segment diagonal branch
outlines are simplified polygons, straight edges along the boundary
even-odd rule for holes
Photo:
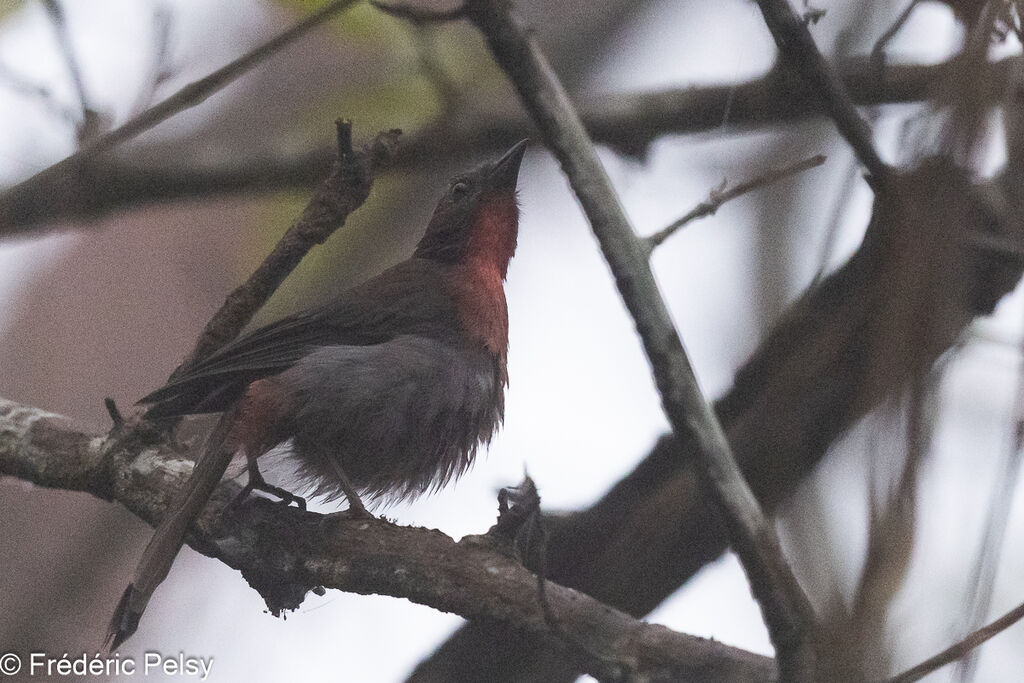
[[[792,164],[772,170],[730,188],[726,187],[724,181],[721,187],[712,190],[707,199],[679,218],[660,230],[646,237],[647,247],[652,251],[683,227],[695,220],[715,214],[722,205],[733,199],[824,163],[827,157],[819,154]]]
[[[888,680],[887,683],[913,683],[944,666],[960,659],[966,656],[979,646],[1024,618],[1024,605],[1022,603],[991,623],[973,632],[957,643],[927,660]]]
[[[0,198],[0,216],[16,216],[25,211],[32,212],[34,203],[40,201],[39,188],[46,188],[52,200],[52,192],[66,192],[80,182],[83,175],[88,175],[90,165],[94,158],[166,120],[174,115],[199,104],[280,50],[343,10],[354,4],[355,0],[334,0],[295,25],[207,76],[184,87],[164,100],[147,109],[117,128],[93,139],[81,147],[79,151],[7,190]]]
[[[301,215],[278,242],[272,251],[247,280],[230,294],[222,307],[208,323],[189,357],[181,366],[183,368],[207,356],[235,338],[312,247],[325,241],[368,196],[374,176],[392,156],[400,131],[396,130],[378,134],[371,144],[357,151],[352,148],[351,122],[338,120],[336,124],[338,136],[338,156],[332,172],[318,187]]]
[[[63,220],[89,220],[155,203],[311,187],[328,173],[335,156],[335,145],[327,144],[297,153],[262,159],[239,159],[212,166],[145,166],[110,156],[94,158],[83,176],[63,178],[58,186],[50,177],[22,185],[18,195],[0,194],[0,236],[26,233]],[[722,112],[729,103],[729,134],[748,127],[775,124],[825,113],[820,99],[807,82],[784,69],[773,70],[765,76],[742,83],[635,93],[607,94],[585,98],[578,110],[592,139],[627,154],[643,154],[650,143],[664,135],[709,132],[722,134]],[[534,131],[528,119],[515,111],[460,116],[406,140],[393,165],[416,169],[440,154],[464,158],[501,151]],[[888,65],[882,81],[873,76],[866,59],[844,60],[841,71],[844,84],[856,102],[863,105],[916,102],[926,99],[937,83],[949,78],[952,65]],[[986,103],[997,100],[1022,60],[1008,58],[991,65],[984,81]],[[36,92],[36,87],[13,80],[10,85]],[[0,64],[0,81],[5,72]]]
[[[876,189],[883,189],[888,185],[891,169],[882,161],[873,145],[871,130],[867,123],[856,110],[854,102],[835,69],[826,61],[816,45],[805,22],[796,14],[787,0],[757,0],[765,21],[785,61],[806,79],[812,90],[819,93],[825,108],[841,133],[871,176],[871,181]]]
[[[548,145],[560,162],[590,222],[640,336],[662,398],[663,408],[677,437],[690,437],[698,443],[698,464],[711,487],[759,603],[778,656],[780,678],[792,681],[809,680],[813,671],[814,652],[810,642],[814,631],[814,613],[786,562],[773,526],[767,519],[738,468],[720,424],[701,393],[695,375],[654,280],[644,243],[633,231],[579,117],[536,43],[511,14],[510,3],[499,0],[469,0],[465,8],[471,21],[481,30],[497,63],[505,70]]]
[[[1020,243],[1022,224],[1016,212],[997,219],[981,199],[990,188],[973,184],[965,173],[935,176],[926,169],[904,181],[925,194],[910,213],[924,217],[907,225],[894,225],[885,202],[877,201],[875,221],[887,224],[869,233],[890,238],[901,249],[882,249],[874,239],[865,241],[850,260],[809,290],[783,317],[735,377],[733,386],[714,406],[745,475],[765,509],[771,511],[787,499],[825,456],[830,444],[866,413],[900,390],[916,368],[927,367],[958,342],[974,317],[991,313],[996,304],[1018,284],[1024,259],[1019,254],[978,248],[964,235],[990,234],[1010,243]],[[666,435],[631,473],[589,508],[552,520],[548,576],[637,616],[648,613],[728,548],[729,538],[697,474],[695,440]],[[493,683],[572,683],[579,674],[533,639],[479,623],[465,626],[417,669],[409,680],[424,683],[458,680],[482,670]],[[942,281],[925,310],[943,310],[943,323],[927,345],[909,341],[867,344],[873,334],[894,338],[885,328],[901,326],[899,310],[914,310],[895,281],[924,269],[926,282]],[[1004,177],[999,182],[1010,197],[1020,196],[1020,182]],[[865,367],[885,367],[866,392]],[[921,354],[908,358],[907,349],[921,349]]]
[[[536,577],[505,552],[492,536],[468,537],[457,543],[439,531],[398,526],[379,519],[351,521],[283,507],[264,500],[253,500],[233,516],[219,514],[239,490],[237,484],[225,483],[215,493],[214,502],[197,522],[188,540],[196,550],[239,570],[252,587],[262,595],[273,614],[298,608],[307,592],[319,586],[364,594],[391,595],[488,623],[500,623],[541,638],[583,668],[604,680],[621,679],[658,681],[705,680],[752,683],[773,680],[772,659],[639,621],[582,594],[556,584],[546,585],[546,601],[563,622],[579,629],[575,635],[587,641],[587,651],[569,647],[550,634],[537,595]],[[81,491],[122,504],[149,524],[156,524],[167,511],[175,491],[186,483],[192,465],[178,454],[136,442],[117,441],[76,428],[67,418],[0,398],[0,473],[45,487]],[[588,650],[602,653],[601,659],[587,654]]]

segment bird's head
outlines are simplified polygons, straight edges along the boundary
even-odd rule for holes
[[[503,279],[516,248],[519,212],[516,197],[518,171],[529,140],[521,140],[496,161],[484,164],[452,179],[434,212],[424,236],[418,244],[415,255],[449,264],[464,264],[484,268],[495,267]]]

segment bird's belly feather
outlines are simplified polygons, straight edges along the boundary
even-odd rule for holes
[[[418,336],[405,336],[374,346],[330,346],[321,348],[278,376],[287,404],[294,410],[293,451],[299,462],[301,471],[318,494],[335,498],[340,492],[335,463],[340,465],[351,482],[369,497],[393,500],[412,497],[441,486],[461,474],[471,465],[479,445],[488,443],[503,417],[504,382],[495,357],[482,348],[469,347]]]

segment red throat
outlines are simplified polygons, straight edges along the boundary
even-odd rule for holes
[[[515,251],[518,227],[518,207],[513,194],[489,197],[482,202],[476,215],[465,253],[464,265],[458,266],[463,272],[455,278],[456,288],[455,295],[464,327],[472,339],[480,343],[498,358],[504,373],[508,344],[508,317],[503,285],[509,263]]]
[[[466,265],[479,270],[497,269],[502,281],[506,276],[508,265],[515,252],[517,241],[519,209],[513,193],[500,193],[485,197],[480,203],[468,239],[465,257]]]

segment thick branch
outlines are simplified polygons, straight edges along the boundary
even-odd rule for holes
[[[691,366],[655,282],[644,242],[635,235],[579,117],[536,43],[510,13],[510,4],[501,0],[468,0],[466,10],[470,19],[482,31],[495,58],[519,92],[522,101],[567,175],[605,255],[625,304],[633,319],[651,365],[667,418],[678,438],[693,438],[698,444],[698,462],[729,528],[731,540],[743,564],[777,650],[781,678],[794,681],[807,679],[814,658],[808,644],[814,621],[812,609],[785,561],[777,536],[740,473],[719,422],[704,399]]]
[[[747,479],[768,511],[790,495],[825,455],[829,445],[869,410],[899,390],[917,368],[926,367],[957,342],[973,317],[990,313],[997,302],[1017,285],[1023,261],[1020,255],[976,248],[966,236],[991,233],[1014,243],[1023,236],[1019,216],[1007,216],[995,222],[977,192],[962,173],[948,173],[936,180],[927,168],[906,182],[915,192],[921,220],[896,226],[884,204],[875,220],[891,224],[884,229],[871,228],[873,236],[887,233],[900,250],[885,249],[872,238],[846,264],[826,278],[791,308],[736,376],[733,387],[714,405]],[[692,439],[665,437],[631,474],[586,511],[570,514],[553,527],[548,576],[637,616],[647,613],[728,548],[728,537],[698,477],[694,462],[697,445]],[[532,639],[497,628],[473,623],[463,628],[416,671],[411,680],[421,683],[459,680],[469,672],[484,672],[493,683],[536,681],[570,683],[578,674]],[[898,328],[916,306],[900,283],[920,276],[926,288],[938,279],[934,299],[922,302],[943,321],[926,344],[895,338],[885,328]],[[870,388],[865,381],[865,368],[878,367]],[[1019,180],[1005,189],[1011,197],[1020,196]],[[875,334],[891,343],[867,343]],[[921,350],[916,356],[907,356],[908,348]]]
[[[307,591],[319,586],[359,593],[397,596],[476,620],[502,624],[537,637],[594,675],[607,679],[631,675],[651,681],[768,681],[774,676],[771,659],[636,620],[576,591],[553,584],[546,586],[547,601],[562,624],[587,645],[587,650],[569,647],[551,635],[537,599],[536,577],[487,541],[487,537],[469,537],[458,543],[438,531],[398,526],[381,520],[347,521],[279,506],[262,499],[251,501],[239,515],[220,515],[221,509],[237,494],[238,486],[228,482],[220,488],[188,539],[192,547],[237,569],[264,598],[273,613],[298,608]],[[66,418],[0,398],[0,473],[47,487],[83,491],[121,504],[152,525],[166,513],[174,491],[185,484],[192,464],[175,453],[138,443],[119,443],[75,428]],[[598,659],[587,651],[601,653]]]
[[[22,185],[18,195],[0,194],[0,234],[17,234],[64,220],[96,219],[114,212],[143,207],[153,203],[310,187],[328,173],[336,154],[333,143],[301,153],[273,158],[243,160],[205,167],[146,167],[107,155],[92,161],[85,175],[58,179],[45,177]],[[787,70],[775,70],[763,77],[740,84],[675,89],[663,91],[606,95],[588,98],[579,106],[582,120],[594,140],[630,154],[642,154],[651,142],[664,135],[709,132],[733,132],[747,127],[783,122],[824,113],[820,99],[810,85]],[[502,151],[514,142],[533,133],[525,115],[502,113],[466,115],[405,141],[394,166],[414,169],[439,156],[464,157]],[[883,79],[874,76],[866,59],[844,61],[841,71],[843,81],[857,105],[870,105],[922,101],[928,97],[935,84],[948,77],[950,66],[888,66]],[[995,102],[1020,60],[1013,57],[991,66],[992,74],[983,81],[991,87],[985,98]],[[724,127],[723,114],[728,107],[729,117]]]

